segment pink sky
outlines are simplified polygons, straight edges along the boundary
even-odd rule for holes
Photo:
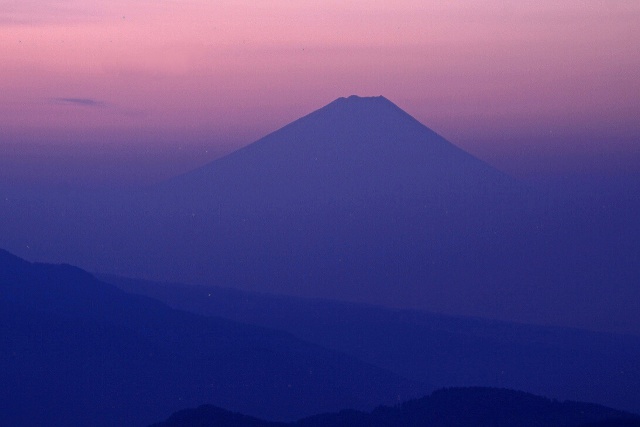
[[[443,1],[306,1],[114,0],[107,2],[79,0],[11,0],[0,3],[0,155],[5,177],[31,174],[31,164],[49,165],[49,174],[78,158],[118,165],[124,157],[166,175],[196,166],[234,147],[247,143],[335,99],[352,94],[383,95],[452,142],[504,169],[526,164],[530,173],[560,168],[577,169],[578,158],[595,168],[603,158],[607,166],[634,168],[640,157],[640,2],[634,0],[500,1],[453,2]],[[91,172],[78,168],[64,179],[91,179]]]

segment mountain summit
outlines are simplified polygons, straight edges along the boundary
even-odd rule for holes
[[[513,180],[453,145],[383,97],[364,98],[351,96],[337,99],[324,107],[233,153],[192,172],[173,180],[164,187],[202,200],[206,192],[216,197],[258,201],[265,205],[310,202],[315,205],[329,201],[342,202],[374,198],[416,200],[429,196],[464,193],[464,197],[480,192],[496,192],[515,185]]]

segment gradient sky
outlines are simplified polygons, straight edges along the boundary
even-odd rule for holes
[[[188,170],[261,136],[340,97],[351,95],[384,95],[450,141],[508,172],[527,177],[548,174],[585,174],[640,171],[640,2],[636,0],[437,1],[233,0],[0,0],[0,182],[145,182]]]

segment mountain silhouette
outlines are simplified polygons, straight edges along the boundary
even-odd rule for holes
[[[390,200],[419,200],[425,197],[446,197],[463,196],[467,199],[477,197],[482,194],[498,192],[515,185],[515,181],[455,146],[416,120],[384,97],[363,98],[352,96],[348,98],[339,98],[326,106],[239,150],[194,171],[172,180],[164,188],[179,189],[188,205],[211,196],[218,203],[253,203],[268,206],[294,205],[299,206],[308,203],[315,207],[331,202],[360,204],[379,199],[385,202]]]
[[[143,241],[156,240],[147,253],[159,261],[142,265],[131,255],[124,275],[201,283],[212,283],[259,291],[342,299],[401,306],[437,306],[445,303],[462,288],[480,290],[485,283],[469,283],[484,279],[486,263],[503,263],[502,256],[513,244],[511,237],[525,227],[528,188],[446,141],[383,97],[365,98],[341,98],[242,149],[198,169],[151,189],[143,198],[140,209],[146,212],[137,229],[146,231]],[[512,225],[517,215],[519,223],[516,231]]]
[[[27,259],[72,263],[90,271],[144,279],[232,287],[250,291],[339,300],[531,323],[541,323],[640,334],[640,287],[636,286],[639,271],[640,205],[633,197],[585,200],[535,190],[506,175],[451,144],[383,97],[362,98],[354,96],[337,100],[239,150],[198,169],[141,192],[101,195],[73,193],[0,198],[0,244]]]
[[[151,427],[287,427],[423,427],[554,427],[621,426],[640,427],[640,417],[592,404],[565,401],[560,402],[525,393],[503,389],[481,388],[455,388],[436,391],[432,395],[403,403],[393,407],[379,407],[370,413],[348,410],[344,410],[338,413],[324,414],[302,419],[293,423],[272,423],[234,413],[210,406],[204,406],[194,409],[184,410],[174,414],[166,421],[155,424]]]
[[[625,335],[598,333],[575,329],[529,325],[474,318],[458,317],[413,310],[404,310],[352,303],[269,295],[221,288],[152,282],[106,276],[104,280],[130,292],[151,296],[176,308],[288,332],[302,339],[352,356],[417,382],[427,384],[432,391],[443,387],[477,385],[515,389],[554,398],[592,402],[640,414],[640,337]]]
[[[382,401],[395,402],[399,396],[413,395],[420,389],[398,376],[340,353],[298,340],[289,334],[214,317],[206,317],[171,309],[156,300],[128,294],[73,266],[29,263],[0,249],[0,384],[0,414],[2,424],[16,426],[50,425],[137,426],[148,424],[184,407],[212,403],[259,416],[277,419],[290,419],[344,407],[370,408]]]

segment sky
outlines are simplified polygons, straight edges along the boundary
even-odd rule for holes
[[[250,142],[338,98],[355,94],[363,96],[383,95],[455,144],[508,173],[526,178],[566,175],[599,175],[640,172],[640,2],[634,0],[417,1],[255,0],[0,0],[0,183],[50,183],[74,186],[149,183],[194,168]]]

